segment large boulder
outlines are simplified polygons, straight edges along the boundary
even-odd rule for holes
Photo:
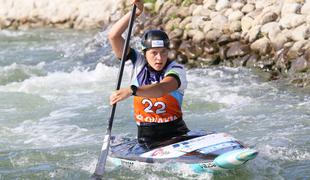
[[[292,14],[287,14],[280,19],[279,24],[284,28],[288,28],[288,29],[296,27],[302,24],[306,21],[306,17],[302,15],[298,14],[296,14],[290,13]]]
[[[251,47],[251,49],[257,52],[261,55],[263,56],[269,53],[270,51],[271,53],[271,44],[269,39],[265,37],[264,37],[260,39],[259,39],[252,43],[250,47]]]
[[[229,48],[227,52],[226,51],[226,56],[227,58],[240,57],[245,55],[249,53],[250,52],[250,48],[249,45],[245,44],[243,44],[237,41],[237,42],[232,43]]]

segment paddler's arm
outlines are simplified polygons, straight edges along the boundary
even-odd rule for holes
[[[114,24],[110,30],[108,36],[109,41],[116,56],[120,59],[121,59],[122,54],[125,41],[123,37],[122,36],[123,32],[125,31],[128,26],[130,18],[131,12],[129,12],[125,15]],[[136,5],[137,7],[136,13],[136,17],[138,17],[143,11],[144,6],[143,4],[143,0],[132,0],[132,3]],[[127,55],[129,52],[129,48],[127,51]]]
[[[180,84],[180,83],[175,77],[171,76],[166,76],[162,81],[156,84],[149,85],[145,85],[137,88],[136,95],[137,96],[145,97],[150,98],[158,98],[175,90],[179,88]],[[133,92],[131,88],[129,87],[127,88],[123,88],[119,90],[114,92],[110,97],[110,104],[112,105],[131,96]]]

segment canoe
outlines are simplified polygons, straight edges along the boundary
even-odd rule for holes
[[[200,131],[196,132],[192,131],[187,134],[164,142],[156,148],[147,151],[138,144],[136,139],[131,140],[127,139],[117,143],[112,141],[111,150],[108,158],[110,162],[116,166],[120,166],[130,168],[136,168],[155,165],[159,162],[162,167],[168,167],[176,170],[181,169],[186,169],[194,173],[213,173],[221,171],[230,170],[238,168],[248,161],[253,159],[257,156],[258,152],[257,150],[247,147],[237,139],[226,133],[208,133]]]

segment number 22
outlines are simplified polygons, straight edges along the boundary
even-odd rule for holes
[[[166,104],[160,101],[159,102],[155,102],[154,105],[153,104],[151,100],[147,99],[143,99],[142,102],[143,105],[148,104],[146,108],[144,110],[145,112],[150,113],[154,113],[154,111],[152,109],[153,105],[155,107],[157,108],[155,112],[157,114],[167,113],[166,112]]]

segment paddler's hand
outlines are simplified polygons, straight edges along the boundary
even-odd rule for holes
[[[110,105],[112,105],[118,102],[127,98],[132,95],[132,91],[131,88],[122,88],[122,89],[115,91],[114,91],[110,97]]]
[[[144,4],[143,0],[131,0],[131,3],[136,5],[137,6],[136,15],[137,17],[142,13],[144,8]]]

